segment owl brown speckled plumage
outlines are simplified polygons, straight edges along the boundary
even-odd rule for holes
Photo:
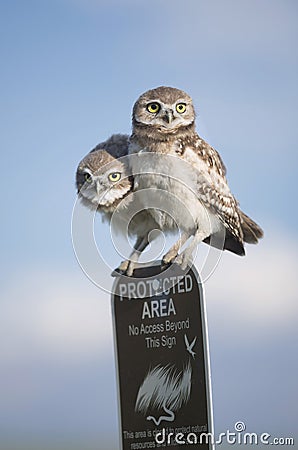
[[[99,144],[85,156],[78,166],[76,174],[76,184],[79,196],[82,202],[88,207],[92,209],[96,209],[108,215],[113,214],[118,205],[122,200],[132,190],[132,181],[129,177],[129,171],[127,165],[119,158],[127,156],[128,146],[128,135],[115,134],[111,136],[108,140]]]
[[[181,90],[163,86],[148,91],[141,95],[133,107],[133,131],[130,141],[129,154],[146,154],[159,155],[159,165],[152,158],[152,168],[147,162],[146,169],[148,174],[142,174],[141,166],[137,159],[132,160],[131,168],[134,175],[137,189],[153,188],[159,190],[164,190],[180,199],[188,210],[193,214],[194,220],[190,221],[188,217],[179,210],[175,201],[171,203],[173,197],[169,196],[170,208],[178,226],[184,231],[183,238],[178,241],[163,258],[164,263],[176,262],[186,267],[197,244],[202,241],[209,243],[217,247],[215,236],[224,235],[222,248],[240,255],[245,255],[244,242],[256,244],[263,235],[261,228],[251,219],[240,210],[239,205],[229,188],[226,178],[226,170],[218,152],[200,137],[195,130],[195,113],[191,97]],[[174,166],[170,167],[168,162],[162,155],[170,155],[177,158],[176,169],[183,160],[189,171],[189,189],[177,181],[179,175]],[[153,217],[163,230],[171,229],[173,222],[165,214],[152,210]],[[187,248],[178,256],[179,247],[192,235],[193,239]]]
[[[128,224],[128,233],[132,235],[136,235],[137,239],[132,252],[128,259],[121,264],[118,271],[131,276],[140,255],[149,243],[148,234],[154,229],[158,228],[152,216],[146,211],[141,211],[134,215],[135,209],[142,209],[137,203],[138,201],[132,191],[133,185],[133,180],[129,173],[127,158],[129,137],[126,135],[116,134],[111,136],[108,140],[97,145],[92,151],[87,154],[79,164],[76,173],[76,185],[79,198],[85,206],[93,210],[97,210],[102,216],[104,220],[110,221],[114,214],[114,222],[119,228],[120,232],[125,233]]]

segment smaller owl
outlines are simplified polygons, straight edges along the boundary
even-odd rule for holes
[[[127,155],[128,143],[128,135],[113,135],[106,141],[99,144],[79,163],[76,174],[76,184],[79,196],[84,205],[92,209],[97,209],[101,212],[104,212],[107,216],[112,215],[121,201],[132,190],[132,181],[128,174],[128,169],[126,165],[117,158]]]
[[[129,222],[128,231],[129,235],[136,235],[137,239],[133,251],[127,260],[122,263],[116,271],[131,276],[133,272],[135,265],[141,253],[149,245],[149,232],[158,227],[152,216],[147,211],[143,210],[134,215],[133,211],[138,210],[137,199],[132,191],[133,187],[133,180],[129,173],[127,162],[127,158],[121,158],[127,156],[128,150],[128,135],[116,134],[111,136],[108,140],[99,144],[89,153],[85,156],[78,166],[76,174],[76,185],[79,198],[85,206],[93,210],[97,210],[102,216],[104,220],[110,221],[114,214],[114,221],[122,233]],[[131,210],[129,205],[133,206]]]

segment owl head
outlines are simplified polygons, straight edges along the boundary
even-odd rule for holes
[[[92,209],[108,209],[112,211],[118,204],[132,189],[132,181],[129,175],[128,169],[126,164],[113,156],[106,150],[97,148],[88,154],[79,164],[76,174],[76,186],[80,197],[85,205]]]
[[[191,97],[183,91],[175,88],[162,86],[148,91],[141,95],[133,107],[133,126],[136,127],[146,127],[154,129],[154,131],[164,134],[169,134],[177,132],[179,129],[193,127],[195,120],[195,113]]]

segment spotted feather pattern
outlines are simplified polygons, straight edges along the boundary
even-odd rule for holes
[[[198,133],[194,133],[189,136],[178,138],[178,146],[177,153],[181,155],[182,157],[187,147],[192,147],[193,151],[205,162],[208,168],[216,170],[220,176],[224,177],[226,174],[226,168],[218,152],[211,146],[205,141],[196,134]]]
[[[217,191],[211,186],[206,183],[198,185],[198,194],[200,199],[204,202],[205,206],[209,208],[216,213],[219,218],[227,229],[242,243],[243,241],[243,235],[241,225],[241,221],[238,204],[235,198],[232,194],[228,195],[224,195]]]
[[[190,136],[178,140],[178,153],[183,159],[188,160],[188,155],[189,151],[193,152],[203,164],[200,164],[200,169],[198,169],[198,194],[199,198],[204,204],[208,208],[215,212],[226,228],[242,243],[243,241],[243,234],[241,226],[241,217],[238,202],[232,194],[228,186],[226,178],[226,168],[218,152],[195,133]]]

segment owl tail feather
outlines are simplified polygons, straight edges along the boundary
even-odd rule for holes
[[[204,242],[212,246],[221,250],[227,250],[240,256],[244,256],[245,254],[245,250],[242,242],[237,238],[227,229],[225,231],[224,240],[224,244],[223,241],[223,236],[220,232],[213,235],[212,238],[210,236],[204,240]]]
[[[249,217],[244,213],[241,210],[241,225],[243,233],[243,238],[244,242],[254,244],[256,244],[260,238],[262,238],[264,234],[262,229]]]

